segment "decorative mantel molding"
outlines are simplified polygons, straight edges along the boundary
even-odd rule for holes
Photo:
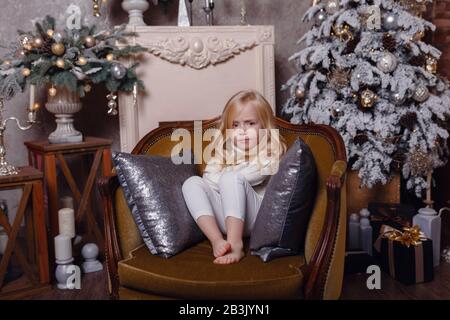
[[[226,61],[241,53],[251,49],[261,44],[269,41],[274,37],[270,29],[261,30],[256,39],[249,41],[242,41],[228,37],[222,38],[216,35],[207,37],[205,40],[198,36],[181,35],[171,38],[167,37],[152,43],[147,43],[146,47],[150,53],[167,61],[184,66],[188,66],[197,70],[205,68],[211,65],[215,65]]]

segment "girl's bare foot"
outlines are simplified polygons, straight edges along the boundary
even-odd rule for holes
[[[222,256],[218,257],[214,260],[214,263],[219,264],[230,264],[239,262],[245,255],[243,248],[243,244],[242,243],[238,243],[236,244],[231,244],[231,252],[228,253]]]
[[[225,255],[226,253],[230,251],[231,247],[231,244],[225,240],[223,239],[219,239],[216,241],[211,242],[213,249],[213,253],[215,258],[221,257]]]

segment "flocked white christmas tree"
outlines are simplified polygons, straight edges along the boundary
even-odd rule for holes
[[[290,97],[283,107],[283,114],[294,123],[315,123],[331,125],[340,132],[346,145],[347,155],[352,164],[352,169],[358,171],[362,186],[371,187],[379,183],[386,184],[397,170],[401,171],[407,182],[407,188],[413,190],[419,198],[428,185],[427,176],[432,170],[445,164],[448,156],[447,140],[448,136],[447,123],[450,116],[450,93],[447,80],[436,75],[437,62],[441,54],[439,50],[423,41],[426,31],[435,31],[435,26],[421,17],[425,4],[433,0],[316,0],[302,19],[315,22],[312,28],[298,42],[306,42],[306,48],[293,55],[290,59],[294,61],[299,70],[282,88],[290,91]]]

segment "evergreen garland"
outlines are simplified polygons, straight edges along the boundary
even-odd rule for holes
[[[19,92],[23,92],[27,84],[42,86],[64,86],[70,90],[79,93],[82,98],[90,88],[89,84],[104,84],[111,92],[120,91],[131,92],[136,83],[140,89],[144,89],[143,83],[135,73],[137,64],[127,68],[117,60],[121,58],[140,53],[147,50],[139,45],[127,46],[127,38],[135,34],[126,31],[126,25],[121,26],[97,32],[95,25],[89,26],[82,25],[80,29],[66,29],[62,32],[55,31],[55,19],[47,15],[44,20],[36,23],[34,32],[18,30],[19,37],[18,41],[11,43],[7,54],[0,59],[0,96],[6,100],[10,99]],[[115,66],[126,70],[124,78],[118,77],[110,70]],[[54,48],[55,45],[60,47]]]

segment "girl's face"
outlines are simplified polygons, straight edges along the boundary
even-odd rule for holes
[[[262,129],[262,124],[253,105],[244,105],[240,106],[240,110],[237,114],[233,120],[232,124],[233,134],[233,141],[235,146],[243,150],[247,150],[251,149],[257,145],[259,140],[259,130]]]

